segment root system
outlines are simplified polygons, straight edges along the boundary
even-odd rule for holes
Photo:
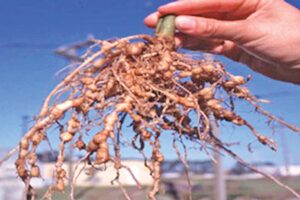
[[[278,148],[274,140],[261,134],[244,118],[235,111],[235,100],[248,102],[257,112],[271,121],[275,121],[298,133],[300,129],[291,125],[265,111],[260,107],[258,99],[244,85],[249,79],[229,73],[221,63],[217,61],[197,60],[176,51],[172,37],[166,37],[164,33],[156,36],[139,35],[108,41],[103,41],[94,39],[90,40],[91,47],[81,58],[82,62],[63,79],[53,90],[45,100],[40,112],[36,117],[36,122],[22,139],[19,144],[16,165],[17,172],[26,185],[26,189],[34,195],[34,191],[30,184],[30,178],[35,177],[40,177],[40,170],[37,161],[36,149],[45,138],[50,127],[59,127],[58,135],[52,135],[47,137],[60,137],[59,153],[55,167],[55,178],[54,184],[48,192],[48,196],[55,190],[64,191],[65,180],[69,178],[64,168],[65,146],[72,141],[75,149],[87,153],[81,161],[95,167],[103,165],[108,162],[114,163],[114,168],[118,171],[122,168],[130,169],[122,164],[121,146],[120,142],[125,138],[130,141],[130,146],[141,153],[147,144],[152,150],[152,154],[148,159],[145,155],[145,165],[153,178],[153,185],[148,194],[149,199],[155,199],[158,192],[161,178],[161,164],[164,160],[160,142],[165,134],[174,133],[174,137],[187,139],[196,143],[202,147],[210,155],[208,147],[223,151],[248,167],[282,184],[276,179],[257,170],[246,163],[234,153],[228,149],[228,146],[215,136],[211,130],[211,120],[219,122],[224,120],[236,126],[244,126],[248,128],[258,142],[274,150]],[[132,132],[122,132],[124,121],[130,121]],[[174,142],[174,149],[186,166],[187,165]],[[92,139],[87,140],[86,132],[92,133]],[[124,188],[120,186],[126,198],[130,199]],[[286,186],[295,196],[300,197],[294,190]],[[115,181],[120,184],[117,177]]]

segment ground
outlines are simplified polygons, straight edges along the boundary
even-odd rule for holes
[[[270,181],[265,179],[259,179],[255,180],[236,180],[227,182],[228,200],[284,200],[293,199],[293,196],[289,192]],[[75,197],[76,200],[114,200],[125,199],[120,189],[114,188],[87,187],[85,188],[80,187],[76,189],[77,191]],[[161,192],[158,196],[158,200],[182,200],[187,199],[187,194],[188,188],[185,181],[181,179],[168,179],[163,181],[163,185]],[[213,199],[212,197],[214,190],[211,180],[192,180],[194,183],[192,195],[194,200],[206,200]],[[133,200],[142,200],[146,199],[146,193],[149,188],[145,188],[140,190],[134,187],[128,187],[127,190]],[[294,178],[292,179],[282,180],[300,193],[300,178]],[[68,199],[67,193],[63,194],[54,193],[53,200],[63,200]],[[45,190],[38,190],[38,200]]]

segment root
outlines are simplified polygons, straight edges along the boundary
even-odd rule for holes
[[[16,153],[17,153],[18,149],[19,151],[19,146],[17,146],[12,149],[7,153],[5,155],[0,161],[0,166],[12,156]]]
[[[260,174],[265,177],[269,179],[281,187],[284,188],[289,191],[296,197],[299,199],[300,199],[300,195],[293,189],[287,185],[283,183],[278,179],[272,175],[264,172],[249,164],[232,151],[225,147],[215,138],[213,139],[215,140],[213,144],[217,146],[229,155],[235,160],[243,166],[259,174]]]
[[[117,180],[116,181],[118,184],[123,194],[126,199],[127,200],[132,200],[128,193],[121,183],[119,182],[121,181]]]
[[[86,161],[85,163],[86,159],[91,155],[88,153],[86,155],[79,160],[77,162],[75,165],[74,172],[74,176],[72,178],[70,188],[71,192],[70,190],[70,198],[71,200],[75,200],[74,196],[75,192],[75,188],[77,180],[85,168],[86,166]],[[79,170],[78,174],[76,176],[76,172],[81,162],[85,162],[84,163],[83,167]]]
[[[258,133],[250,121],[242,118],[235,110],[234,100],[238,98],[249,103],[257,112],[271,121],[275,121],[294,131],[299,132],[299,128],[291,125],[265,111],[259,106],[258,102],[244,85],[248,81],[244,78],[230,74],[218,61],[196,60],[175,51],[173,38],[167,37],[154,37],[146,35],[137,35],[111,41],[100,41],[92,38],[88,43],[92,45],[83,56],[78,56],[76,61],[82,62],[72,71],[52,90],[45,100],[35,123],[21,140],[18,146],[13,149],[0,161],[0,165],[18,150],[18,157],[15,164],[19,176],[23,181],[29,191],[34,191],[29,184],[32,177],[41,177],[37,161],[36,151],[42,141],[47,139],[46,135],[51,127],[58,127],[59,131],[58,135],[50,135],[61,139],[58,147],[59,153],[55,167],[54,183],[44,197],[50,199],[54,189],[61,192],[65,191],[64,180],[69,179],[71,183],[71,190],[70,199],[73,200],[76,181],[82,170],[73,177],[67,177],[66,172],[63,168],[65,156],[65,146],[74,141],[75,150],[85,152],[84,156],[76,163],[75,172],[80,162],[88,163],[92,168],[105,170],[106,163],[112,162],[117,172],[117,177],[113,180],[118,183],[126,199],[131,199],[117,178],[122,167],[129,172],[139,188],[141,184],[128,166],[123,165],[121,152],[124,144],[136,150],[143,156],[145,165],[150,171],[153,181],[152,187],[148,194],[149,199],[155,200],[160,188],[161,174],[161,165],[164,159],[163,153],[160,148],[161,137],[169,132],[175,133],[179,138],[184,150],[184,157],[173,140],[173,146],[180,160],[184,163],[187,180],[189,187],[189,199],[191,199],[191,185],[188,173],[187,152],[182,137],[186,138],[193,143],[200,144],[209,157],[208,146],[217,146],[242,163],[244,162],[227,148],[227,144],[212,137],[209,117],[213,117],[218,122],[224,120],[236,126],[247,126],[258,141],[276,151],[277,147],[276,142]],[[275,178],[252,168],[251,169],[264,175],[299,197],[295,191],[281,183]],[[131,132],[122,133],[125,123],[130,123]],[[145,147],[149,147],[153,150],[151,156],[147,156],[144,152]]]
[[[187,161],[187,154],[186,147],[183,143],[181,136],[180,138],[180,142],[182,145],[184,149],[184,157],[183,159],[179,149],[178,148],[176,144],[176,138],[173,139],[173,148],[175,149],[177,156],[184,166],[185,175],[187,180],[188,186],[188,199],[191,200],[192,200],[192,187],[189,174],[189,167]]]

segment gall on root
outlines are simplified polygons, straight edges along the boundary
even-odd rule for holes
[[[51,190],[65,191],[65,181],[69,178],[64,168],[65,150],[65,145],[73,142],[73,148],[87,154],[80,160],[98,170],[98,166],[104,166],[109,162],[113,162],[117,173],[121,167],[127,169],[139,185],[138,178],[131,172],[129,167],[122,165],[121,142],[126,143],[143,155],[146,167],[153,178],[153,185],[148,194],[148,198],[155,199],[158,192],[161,179],[161,164],[165,158],[160,148],[160,141],[166,131],[170,131],[181,138],[185,138],[204,148],[209,155],[208,147],[222,150],[239,161],[242,161],[219,139],[214,137],[211,132],[210,118],[217,122],[226,121],[236,126],[246,126],[260,144],[267,146],[273,150],[277,150],[277,145],[274,140],[261,134],[245,119],[235,111],[235,98],[247,102],[260,114],[271,121],[277,122],[296,132],[300,129],[287,123],[265,111],[259,106],[259,101],[245,86],[247,79],[229,73],[220,62],[194,59],[176,51],[172,37],[159,36],[139,35],[106,41],[92,39],[85,44],[91,45],[84,55],[80,57],[78,66],[73,70],[53,89],[45,100],[34,124],[21,140],[18,146],[9,153],[0,164],[12,154],[18,150],[18,158],[15,163],[18,174],[27,186],[27,190],[34,194],[33,189],[30,185],[30,178],[40,176],[40,170],[37,161],[36,151],[40,144],[44,140],[49,129],[59,124],[59,132],[46,137],[56,137],[60,139],[59,150],[54,175],[55,180]],[[122,125],[126,118],[130,123],[133,133],[123,133]],[[173,147],[180,159],[188,169],[187,162],[182,157],[174,142]],[[118,179],[119,174],[114,180],[119,184],[126,198],[131,199]],[[144,151],[146,145],[152,149],[152,154],[148,159]],[[90,138],[81,132],[91,132]],[[298,197],[296,191],[284,185]],[[74,194],[74,184],[71,191]],[[270,175],[266,176],[274,180]],[[74,195],[70,194],[72,200]]]

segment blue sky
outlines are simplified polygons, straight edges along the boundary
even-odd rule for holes
[[[63,0],[59,1],[47,0],[29,0],[25,1],[11,0],[1,4],[0,11],[0,91],[1,97],[0,101],[0,148],[10,148],[17,144],[21,130],[21,116],[26,115],[34,116],[38,111],[43,100],[54,86],[58,83],[61,77],[55,77],[55,73],[67,64],[65,60],[53,54],[53,50],[58,46],[84,40],[91,34],[100,39],[105,39],[143,33],[151,34],[152,30],[148,29],[143,23],[143,18],[159,6],[170,1],[162,0],[158,1],[144,0],[112,0],[108,1],[100,0]],[[232,73],[244,75],[253,74],[254,78],[249,84],[250,89],[256,94],[271,100],[271,104],[265,106],[266,109],[290,122],[300,126],[300,87],[290,84],[271,80],[253,72],[244,66],[223,58],[219,57]],[[246,147],[248,139],[252,140],[250,133],[246,130],[222,124],[221,128],[224,139],[230,141],[242,141],[241,145],[233,148],[248,160],[255,161],[262,160],[273,161],[280,164],[283,160],[281,149],[276,154],[254,142],[255,153],[249,153]],[[291,163],[300,163],[299,149],[300,143],[300,136],[284,129],[283,134],[285,134]],[[247,116],[261,132],[270,135],[272,131],[265,126],[263,120],[253,113],[247,114],[249,108],[242,106],[239,110]],[[168,137],[162,142],[165,144],[163,149],[168,154],[168,158],[176,158],[170,147]],[[204,159],[203,152],[190,151],[192,159]],[[300,8],[300,1],[295,0],[290,2]],[[280,145],[281,138],[278,133],[275,137]],[[226,159],[226,163],[232,163],[232,161]]]

